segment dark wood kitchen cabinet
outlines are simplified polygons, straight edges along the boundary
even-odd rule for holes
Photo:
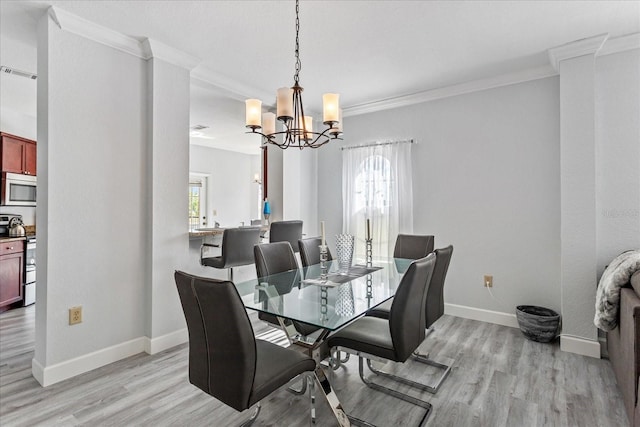
[[[5,133],[0,133],[1,138],[0,151],[1,163],[0,168],[2,172],[8,172],[35,176],[37,173],[37,146],[35,141]]]
[[[23,294],[24,248],[24,240],[14,240],[12,241],[0,241],[0,312],[5,307],[15,302],[22,300]]]

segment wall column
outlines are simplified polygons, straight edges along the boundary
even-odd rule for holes
[[[197,60],[158,42],[147,40],[143,45],[150,55],[147,66],[148,102],[148,196],[147,213],[148,240],[147,244],[148,288],[146,336],[148,340],[145,350],[152,354],[187,340],[184,317],[176,291],[173,275],[175,269],[187,269],[193,262],[189,258],[189,244],[187,235],[186,198],[189,175],[189,119],[190,97],[190,70],[197,64]]]
[[[593,324],[597,278],[596,219],[596,115],[595,56],[606,40],[605,34],[564,45],[549,51],[551,61],[560,74],[560,145],[561,196],[561,306],[563,325],[561,340],[561,350],[596,357],[600,357],[597,329]]]

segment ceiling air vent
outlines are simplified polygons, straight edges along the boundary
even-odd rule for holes
[[[27,78],[33,80],[37,79],[37,75],[13,68],[4,66],[0,66],[0,72],[14,75]]]

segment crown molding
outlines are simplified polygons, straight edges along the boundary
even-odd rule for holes
[[[175,65],[191,70],[198,65],[201,59],[152,39],[147,38],[141,41],[75,15],[51,5],[48,9],[48,13],[60,29],[111,47],[145,60],[152,58],[157,58]]]
[[[548,50],[549,60],[555,70],[559,71],[560,62],[563,60],[569,59],[590,54],[597,55],[599,50],[601,49],[608,38],[608,33],[604,33],[599,35],[574,41]]]
[[[244,101],[249,98],[258,98],[263,100],[263,107],[275,106],[275,102],[276,98],[275,93],[270,93],[260,89],[243,84],[226,76],[220,74],[210,69],[203,66],[198,66],[191,71],[191,75],[192,79],[198,80],[201,86],[207,87],[209,85],[215,90],[222,90],[233,99]]]
[[[343,117],[353,116],[412,105],[469,93],[540,79],[557,75],[557,73],[550,65],[528,69],[520,71],[472,81],[416,93],[348,107],[343,110]]]
[[[196,57],[162,43],[153,39],[146,38],[141,43],[141,48],[145,55],[145,59],[156,58],[189,70],[190,71],[198,65],[202,61]]]
[[[140,42],[136,39],[90,21],[65,11],[52,5],[48,10],[48,13],[61,30],[70,32],[122,51],[143,59],[149,59],[146,58]]]
[[[635,33],[623,36],[612,39],[608,39],[604,45],[598,53],[598,56],[602,56],[621,52],[634,49],[640,49],[640,33]]]

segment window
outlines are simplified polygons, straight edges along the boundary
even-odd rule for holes
[[[190,175],[188,198],[188,219],[189,231],[198,228],[207,226],[206,215],[206,188],[207,178],[203,176],[198,176]]]
[[[411,169],[411,141],[393,141],[395,142],[378,143],[355,147],[344,147],[343,152],[343,231],[356,236],[355,258],[363,258],[365,253],[366,220],[370,219],[373,255],[385,257],[392,254],[396,236],[399,232],[411,233],[413,229],[413,217]]]

